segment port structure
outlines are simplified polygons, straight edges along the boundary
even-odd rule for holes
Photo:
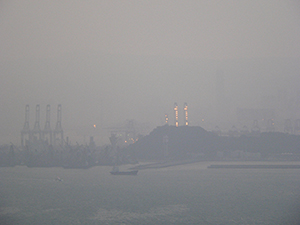
[[[175,123],[175,127],[178,127],[179,126],[178,117],[178,106],[176,102],[174,104],[174,113]]]
[[[38,104],[37,103],[36,107],[35,122],[34,127],[32,131],[32,135],[34,139],[36,139],[41,140],[42,136],[42,132],[40,128],[40,105]]]
[[[119,126],[110,127],[104,128],[110,131],[111,135],[116,135],[117,138],[118,136],[118,145],[122,146],[134,143],[138,140],[136,133],[137,133],[136,129],[135,122],[134,120],[126,120],[126,124]]]
[[[127,124],[126,125],[125,137],[126,143],[130,143],[130,142],[134,143],[136,140],[136,132],[134,124],[134,120],[128,120]]]
[[[25,108],[25,120],[23,128],[21,131],[21,146],[24,147],[24,139],[26,135],[28,137],[28,141],[31,137],[31,133],[29,125],[29,105],[26,105]]]
[[[272,119],[268,119],[267,122],[267,126],[266,131],[269,132],[274,132],[275,131],[275,127],[274,120]]]
[[[44,129],[42,132],[43,138],[43,140],[46,140],[48,136],[49,138],[49,144],[52,145],[52,132],[50,124],[50,106],[49,103],[46,107],[46,120],[45,124]]]
[[[58,105],[57,114],[57,121],[56,126],[54,132],[51,128],[50,123],[50,118],[51,116],[50,111],[50,107],[49,103],[46,107],[46,118],[45,125],[43,131],[40,127],[40,106],[38,103],[36,106],[36,110],[34,127],[31,131],[29,124],[29,109],[30,109],[29,105],[25,105],[25,121],[23,127],[21,131],[21,145],[24,150],[25,145],[26,146],[31,145],[40,145],[37,143],[41,143],[44,142],[51,145],[62,144],[63,144],[63,130],[61,124],[62,113],[61,109],[62,109],[60,104]],[[55,135],[60,135],[59,138],[55,138],[58,137]]]
[[[53,132],[53,137],[56,145],[57,144],[63,145],[63,130],[61,125],[62,115],[62,107],[60,103],[57,108],[57,119],[56,126]],[[57,135],[61,136],[60,137],[59,139]]]
[[[251,130],[251,133],[255,135],[259,135],[261,131],[258,123],[258,120],[254,120],[253,123]]]
[[[184,118],[184,122],[185,126],[188,126],[189,125],[188,118],[188,106],[186,102],[184,104],[184,113],[185,117]]]
[[[165,125],[168,125],[168,119],[169,121],[168,117],[168,114],[165,114]]]
[[[228,132],[228,136],[231,137],[238,137],[239,136],[239,132],[237,128],[235,128],[237,127],[233,125],[229,131]]]
[[[116,134],[115,133],[111,133],[111,137],[109,138],[111,143],[112,148],[111,151],[112,149],[113,160],[113,164],[116,165],[117,165],[118,161],[118,157],[117,146],[118,138]]]
[[[249,134],[249,130],[247,126],[245,124],[240,131],[240,134],[243,135],[248,135]]]
[[[213,133],[217,134],[218,136],[222,136],[222,132],[219,126],[215,126],[214,131],[213,129]]]
[[[294,130],[294,134],[296,135],[300,135],[300,119],[297,119],[295,122]]]
[[[290,119],[286,119],[284,122],[284,133],[292,134],[293,132],[292,123]]]

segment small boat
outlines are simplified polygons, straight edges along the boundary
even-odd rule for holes
[[[57,176],[58,177],[54,179],[55,181],[62,182],[63,180],[63,179]]]
[[[112,171],[110,173],[113,175],[137,175],[138,171],[139,170],[125,171],[119,171],[119,168],[116,166],[114,166]]]

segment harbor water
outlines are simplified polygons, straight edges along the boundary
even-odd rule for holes
[[[111,167],[101,166],[85,169],[41,168],[29,168],[22,166],[0,168],[0,224],[205,224],[223,225],[228,224],[296,224],[300,224],[300,169],[207,169],[208,161],[189,164],[172,166],[173,167],[140,170],[137,176],[114,176],[110,174]]]

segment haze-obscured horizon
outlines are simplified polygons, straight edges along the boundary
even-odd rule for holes
[[[173,124],[173,105],[176,101],[179,106],[180,125],[183,123],[183,103],[188,102],[190,124],[212,129],[217,125],[226,130],[233,125],[243,126],[236,121],[236,108],[274,108],[279,123],[284,119],[299,119],[300,101],[300,41],[300,4],[296,1],[187,1],[79,1],[45,2],[31,0],[26,2],[20,1],[0,2],[0,71],[1,81],[0,142],[20,144],[20,131],[23,127],[26,103],[30,105],[30,125],[33,129],[36,103],[41,105],[40,126],[44,128],[46,105],[51,104],[51,127],[55,128],[57,104],[62,104],[62,127],[72,143],[88,141],[88,136],[94,136],[97,144],[108,143],[108,131],[101,129],[124,123],[127,119],[133,119],[146,127],[147,132],[164,123],[164,114],[168,112],[171,124]],[[217,90],[220,84],[224,91]],[[217,73],[223,74],[219,80]]]

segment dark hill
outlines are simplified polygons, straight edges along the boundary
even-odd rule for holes
[[[219,138],[216,134],[207,131],[200,127],[190,127],[184,126],[180,127],[170,126],[162,126],[155,129],[148,135],[140,139],[135,143],[129,147],[130,151],[133,151],[137,158],[142,159],[160,159],[164,158],[164,151],[167,145],[169,156],[169,158],[176,159],[183,159],[189,157],[194,154],[205,153],[203,154],[209,155],[213,147],[213,143],[217,142]]]
[[[267,159],[276,155],[283,155],[288,153],[290,155],[289,159],[296,160],[300,159],[300,136],[275,132],[263,133],[259,136],[250,136],[230,137],[221,137],[212,132],[209,132],[200,127],[184,126],[179,127],[171,126],[162,126],[156,128],[148,135],[139,139],[137,142],[127,147],[126,150],[130,155],[134,155],[137,159],[154,160],[166,158],[164,154],[167,146],[168,150],[168,158],[175,160],[199,157],[204,160],[208,160],[219,159],[218,152],[224,153],[222,157],[231,157],[233,152],[261,153],[261,159]]]

